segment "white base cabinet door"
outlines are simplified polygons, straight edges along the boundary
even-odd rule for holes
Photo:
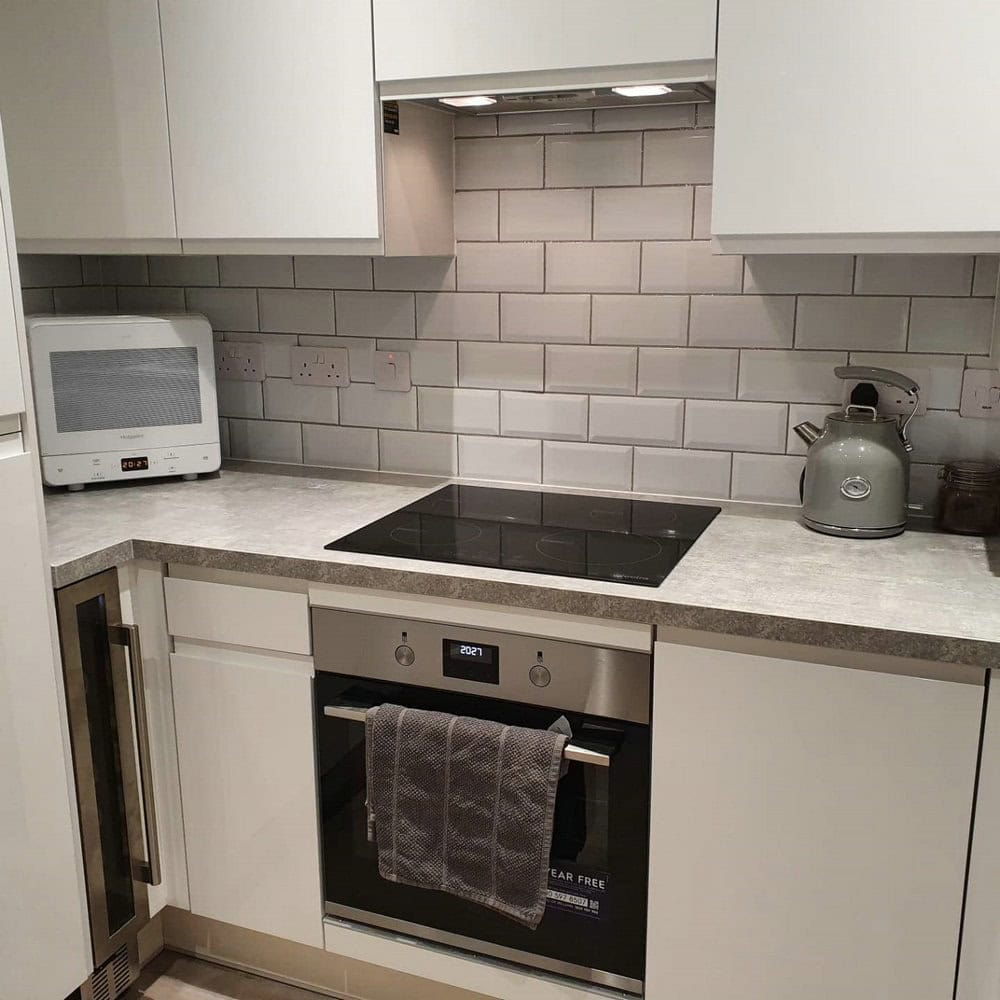
[[[237,651],[219,647],[198,647],[178,641],[171,663],[191,912],[228,923],[316,947],[323,947],[322,910],[314,740],[311,660]]]
[[[982,684],[947,681],[660,643],[655,649],[650,888],[646,988],[648,1000],[947,1000],[953,994],[983,697]]]

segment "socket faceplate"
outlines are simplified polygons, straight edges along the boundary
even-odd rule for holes
[[[350,384],[348,352],[345,348],[297,347],[292,347],[290,352],[291,356],[291,376],[293,384],[308,385],[345,386]]]
[[[216,342],[214,346],[215,365],[217,378],[221,379],[262,382],[265,376],[264,355],[264,345],[258,343]]]

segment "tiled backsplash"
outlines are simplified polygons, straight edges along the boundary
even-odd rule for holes
[[[949,458],[1000,454],[1000,427],[990,421],[961,419],[958,411],[965,356],[989,353],[997,272],[996,257],[946,256],[713,257],[708,241],[712,174],[711,108],[672,107],[466,118],[456,120],[457,260],[324,257],[24,257],[21,261],[26,310],[32,312],[192,310],[205,313],[223,338],[266,344],[266,381],[219,383],[225,449],[233,457],[496,480],[795,504],[803,449],[790,427],[807,418],[819,423],[842,393],[832,368],[849,361],[931,373],[923,392],[931,410],[913,423],[915,499],[932,497],[938,464]],[[352,385],[341,389],[292,385],[289,346],[295,344],[348,347]],[[414,387],[409,393],[380,392],[372,385],[375,348],[410,352]]]

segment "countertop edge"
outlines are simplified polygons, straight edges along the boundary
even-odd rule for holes
[[[465,600],[611,620],[624,621],[857,652],[895,656],[990,669],[1000,665],[1000,642],[804,619],[696,605],[692,605],[502,581],[272,555],[137,539],[126,539],[52,568],[53,587],[59,588],[136,558],[284,577],[301,580]]]

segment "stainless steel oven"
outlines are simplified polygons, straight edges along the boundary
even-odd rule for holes
[[[128,991],[138,974],[137,933],[149,918],[147,885],[160,884],[160,869],[151,781],[140,642],[137,627],[122,623],[116,570],[110,570],[57,591],[56,596],[71,743],[74,766],[95,972],[81,990],[83,1000],[113,1000]]]
[[[641,994],[643,984],[646,924],[650,759],[649,715],[651,670],[649,652],[602,647],[493,630],[313,608],[317,745],[319,762],[325,910],[330,915],[597,984]],[[491,911],[451,896],[381,879],[375,847],[368,842],[365,818],[365,710],[383,701],[543,729],[564,714],[574,732],[565,754],[568,764],[557,793],[546,912],[538,928],[532,931]]]

